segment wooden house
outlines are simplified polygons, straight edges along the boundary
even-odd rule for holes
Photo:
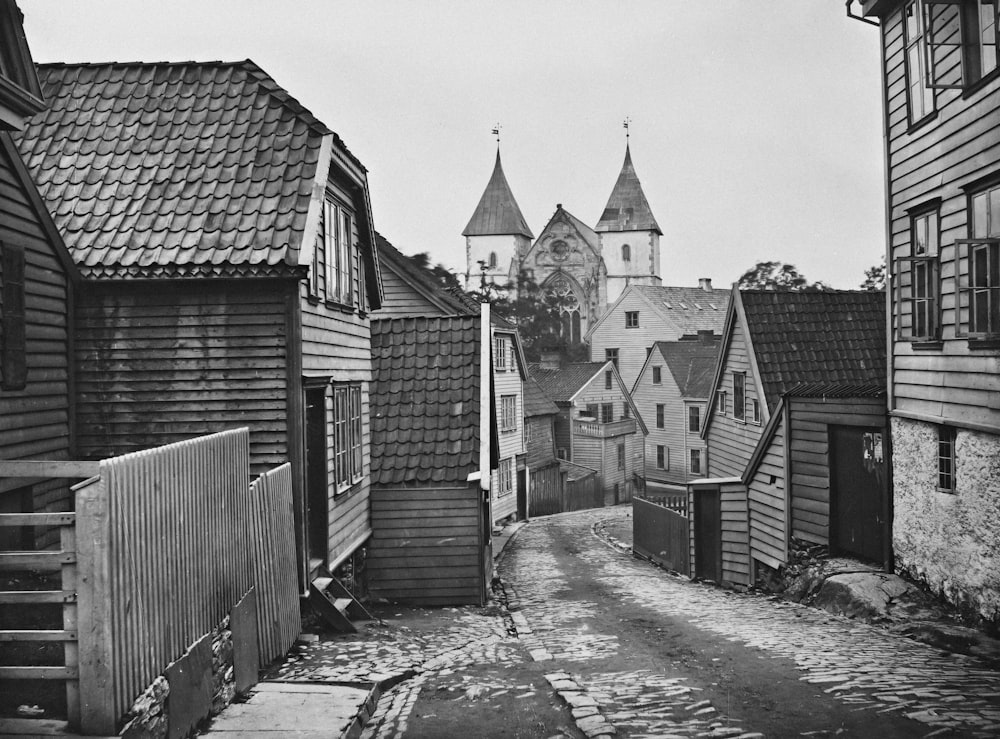
[[[655,342],[632,388],[631,397],[642,418],[647,420],[649,433],[645,440],[645,486],[650,493],[684,492],[687,481],[706,476],[706,444],[700,433],[705,417],[719,350],[719,336],[709,331],[702,331],[696,340]]]
[[[689,484],[692,537],[692,575],[739,586],[753,584],[760,567],[778,568],[787,563],[792,539],[827,545],[830,550],[884,563],[891,559],[889,540],[891,513],[888,496],[887,458],[889,450],[884,402],[885,354],[884,294],[877,292],[826,291],[822,292],[741,291],[734,287],[712,386],[713,406],[701,431],[708,448],[707,475]]]
[[[627,386],[631,388],[644,365],[654,341],[675,341],[685,338],[696,338],[701,331],[711,331],[720,335],[725,320],[728,292],[714,289],[710,279],[701,279],[699,287],[679,287],[632,284],[625,288],[621,295],[587,332],[586,339],[590,345],[590,358],[592,362],[613,361]]]
[[[371,594],[394,601],[429,605],[484,604],[492,569],[490,535],[492,522],[490,488],[499,460],[499,428],[491,410],[496,395],[491,380],[491,340],[487,305],[482,316],[398,317],[372,321],[373,362],[372,427],[372,523],[374,531],[367,564]]]
[[[889,410],[893,440],[893,544],[897,568],[981,618],[998,623],[1000,615],[1000,467],[981,461],[1000,458],[1000,167],[1000,4],[995,0],[863,0],[862,14],[878,25],[880,38],[887,190],[886,259],[890,280]]]
[[[524,400],[526,464],[532,470],[552,464],[557,460],[555,442],[555,420],[560,410],[548,397],[535,380],[529,377],[524,384]]]
[[[44,459],[49,460],[71,460],[74,454],[71,350],[74,289],[79,274],[14,143],[11,133],[22,129],[26,119],[44,110],[43,96],[24,34],[21,13],[12,0],[0,0],[0,460]],[[65,509],[72,505],[65,485],[18,478],[0,478],[0,513]],[[1,548],[25,548],[19,529],[0,530]]]
[[[552,357],[530,368],[530,375],[559,409],[554,423],[557,457],[597,471],[601,478],[606,502],[612,504],[629,501],[643,472],[644,438],[648,431],[632,400],[620,375],[611,361],[561,364]]]
[[[383,299],[380,307],[372,312],[372,318],[456,315],[470,314],[479,315],[479,306],[448,291],[431,275],[424,269],[418,266],[380,234],[376,232],[375,236],[383,287]]]
[[[381,294],[365,169],[333,133],[251,61],[225,63],[41,65],[38,73],[50,109],[31,118],[18,137],[19,149],[83,277],[74,320],[78,455],[100,458],[243,425],[251,428],[251,467],[255,473],[288,461],[292,464],[300,586],[324,566],[334,571],[370,537],[368,392],[371,370],[369,311],[380,306]]]

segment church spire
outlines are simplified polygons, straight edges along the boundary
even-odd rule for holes
[[[646,199],[632,162],[629,146],[626,142],[625,160],[610,197],[595,230],[599,232],[652,231],[662,235]]]
[[[470,221],[461,234],[465,236],[502,235],[519,235],[531,239],[533,236],[510,189],[502,168],[498,143],[496,162],[492,175]]]

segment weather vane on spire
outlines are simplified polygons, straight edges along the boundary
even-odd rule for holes
[[[623,122],[623,126],[626,132],[626,138],[628,142],[630,135],[630,131],[629,131],[631,120],[627,115]]]
[[[501,126],[498,122],[492,130],[492,135],[496,136],[496,140],[499,148],[500,140],[500,134]]]

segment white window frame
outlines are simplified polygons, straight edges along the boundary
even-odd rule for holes
[[[701,407],[694,405],[688,405],[688,429],[689,433],[696,434],[700,432],[702,420],[701,417]]]
[[[728,414],[728,392],[725,390],[718,390],[716,393],[716,414],[724,416]]]
[[[656,445],[656,468],[662,470],[669,470],[669,447],[665,445]]]
[[[735,420],[745,422],[746,420],[746,388],[747,372],[734,372],[732,374],[734,392],[733,393],[734,398],[733,403],[733,416]],[[742,379],[738,386],[737,382],[737,378]]]
[[[900,340],[916,342],[935,341],[940,338],[940,227],[939,210],[935,208],[910,214],[910,256],[896,258],[894,274],[896,312],[897,322],[896,335]],[[904,326],[904,317],[909,317],[910,326]]]
[[[690,449],[689,460],[690,474],[704,474],[705,465],[704,452],[700,449]],[[696,466],[696,459],[697,461],[697,469]]]
[[[630,329],[639,328],[639,311],[625,311],[625,328]]]
[[[331,442],[333,463],[333,479],[336,493],[343,493],[359,482],[364,475],[362,387],[358,384],[337,384],[332,386]]]
[[[513,458],[501,459],[498,468],[498,482],[497,497],[509,495],[513,492]]]
[[[502,395],[500,399],[501,401],[501,432],[507,433],[516,431],[517,427],[517,419],[516,415],[517,403],[517,395]]]
[[[495,339],[495,344],[494,367],[500,371],[507,371],[509,367],[508,364],[508,356],[509,352],[508,347],[509,341],[507,337],[497,336]]]
[[[662,367],[653,365],[652,370],[652,385],[662,385]]]
[[[660,403],[655,405],[655,412],[656,428],[661,429],[665,428],[666,413],[665,412],[665,404]]]

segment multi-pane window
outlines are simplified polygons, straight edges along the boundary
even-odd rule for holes
[[[495,338],[495,344],[494,365],[497,370],[505,371],[508,369],[509,341],[506,337],[499,336]]]
[[[335,487],[338,492],[345,490],[363,477],[363,442],[361,389],[360,385],[335,385],[333,389],[333,442],[334,476]]]
[[[609,370],[605,372],[605,389],[612,389],[613,385],[613,372]]]
[[[929,87],[941,89],[961,89],[975,84],[997,71],[1000,58],[998,51],[998,0],[916,0],[923,10],[920,21],[923,25],[925,71]]]
[[[947,426],[938,426],[938,489],[942,491],[953,492],[955,488],[955,450],[956,428]]]
[[[968,265],[964,271],[960,269],[961,306],[967,310],[967,334],[974,338],[995,338],[1000,335],[1000,185],[971,196],[971,239],[959,241],[959,262]]]
[[[665,427],[665,404],[656,404],[656,427],[661,429]]]
[[[923,50],[923,16],[918,0],[911,0],[904,8],[904,36],[906,48],[905,64],[908,93],[909,117],[910,123],[915,123],[934,110],[934,90],[927,87]]]
[[[615,368],[619,368],[619,348],[609,348],[605,350],[605,357],[606,361],[611,361],[615,367]]]
[[[899,304],[901,309],[900,322],[900,337],[912,340],[931,340],[939,337],[939,300],[938,285],[939,263],[939,221],[937,209],[912,216],[911,221],[911,255],[897,260],[896,274]]]
[[[734,398],[733,405],[733,414],[735,419],[740,420],[745,420],[746,412],[745,385],[746,377],[746,373],[736,371],[733,375],[733,394]]]
[[[654,385],[658,385],[662,383],[662,368],[658,366],[654,366],[652,369],[652,382]]]
[[[759,400],[755,399],[750,399],[750,420],[754,423],[761,423],[760,405]]]
[[[702,474],[702,450],[692,449],[690,452],[690,472],[693,474]]]
[[[639,325],[639,311],[625,311],[625,328],[637,328]]]
[[[501,432],[510,432],[516,430],[517,425],[516,416],[516,395],[503,395],[501,398]]]
[[[664,445],[656,445],[656,465],[658,469],[669,469],[668,454],[668,448]]]
[[[617,446],[617,468],[620,470],[624,470],[626,465],[625,466],[626,458],[626,448],[624,443],[619,443]]]
[[[700,430],[700,424],[701,418],[700,407],[696,406],[688,406],[688,429],[690,433],[698,433]]]
[[[623,402],[621,419],[625,420],[630,418],[630,407],[628,401]]]
[[[319,232],[310,275],[309,287],[311,296],[364,310],[363,289],[363,267],[358,249],[354,242],[353,212],[329,196],[324,202],[320,217]]]
[[[728,411],[728,396],[727,391],[721,390],[716,393],[716,412],[721,415],[725,415]]]
[[[498,488],[497,493],[498,497],[511,494],[513,489],[513,458],[507,458],[500,460],[498,471]]]
[[[600,408],[601,414],[600,419],[602,423],[610,423],[614,421],[614,415],[613,410],[614,408],[613,403],[603,403]]]

